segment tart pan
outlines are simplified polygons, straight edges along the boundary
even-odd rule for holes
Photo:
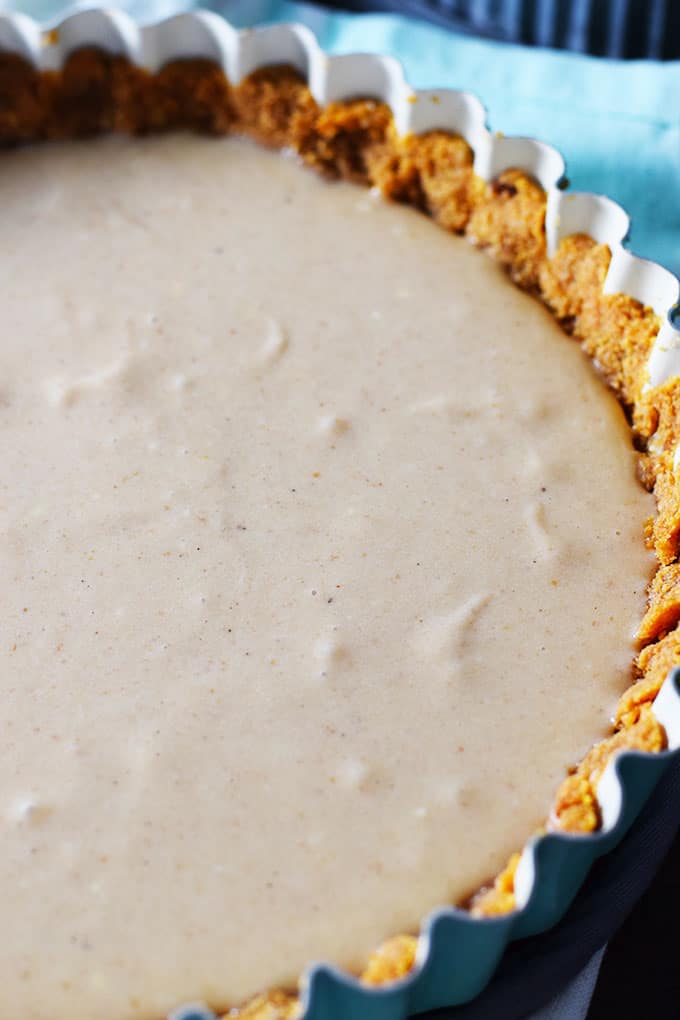
[[[507,169],[521,169],[532,175],[548,194],[545,225],[548,256],[553,254],[564,237],[582,233],[609,247],[612,257],[604,285],[604,294],[624,293],[651,307],[662,322],[648,362],[650,387],[680,374],[680,335],[673,318],[679,295],[678,279],[659,265],[636,257],[624,246],[630,223],[624,210],[606,197],[564,190],[564,160],[554,148],[534,139],[501,136],[487,129],[484,108],[474,95],[454,90],[414,91],[406,82],[400,65],[390,57],[361,54],[327,57],[309,30],[294,23],[238,32],[221,17],[205,10],[184,14],[142,28],[122,11],[95,9],[75,13],[47,32],[36,22],[21,14],[0,15],[0,52],[16,54],[41,70],[59,69],[72,51],[92,46],[154,71],[173,60],[199,57],[218,63],[234,85],[261,66],[291,64],[306,78],[313,96],[320,105],[356,96],[373,96],[390,105],[400,135],[418,134],[438,129],[462,135],[474,153],[474,174],[488,182]],[[669,675],[654,702],[653,712],[666,731],[668,750],[657,753],[621,752],[608,763],[597,790],[602,825],[590,835],[547,834],[531,838],[523,849],[515,878],[516,910],[496,917],[473,917],[464,910],[445,907],[433,912],[423,921],[414,968],[402,980],[370,988],[334,967],[320,963],[310,968],[301,985],[303,1020],[400,1020],[415,1013],[470,1002],[488,985],[508,943],[544,932],[563,918],[594,863],[620,842],[673,759],[680,758],[680,668]],[[188,1006],[174,1011],[173,1020],[213,1016],[202,1007]]]

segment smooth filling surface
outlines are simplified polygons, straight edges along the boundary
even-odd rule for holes
[[[0,351],[1,688],[0,851],[0,1020],[148,1020],[187,1000],[231,1005],[266,987],[290,984],[312,959],[358,967],[383,937],[417,927],[430,908],[463,898],[492,876],[544,818],[564,770],[604,733],[616,698],[629,680],[631,643],[651,565],[641,538],[651,499],[637,486],[625,418],[575,344],[489,260],[408,209],[391,206],[350,185],[326,183],[282,157],[240,141],[173,137],[141,141],[109,140],[17,151],[0,160],[2,323]]]

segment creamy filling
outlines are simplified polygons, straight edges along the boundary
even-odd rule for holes
[[[635,483],[632,449],[622,413],[581,353],[534,300],[515,290],[493,263],[408,209],[391,206],[350,185],[326,183],[283,158],[240,141],[175,137],[138,141],[116,139],[17,151],[0,160],[2,319],[0,354],[1,683],[0,862],[2,1020],[147,1020],[186,1000],[231,1005],[266,987],[290,983],[314,959],[356,968],[385,936],[416,927],[431,908],[463,898],[491,876],[544,818],[564,770],[605,732],[616,696],[628,683],[633,635],[651,565],[641,537],[651,500]]]

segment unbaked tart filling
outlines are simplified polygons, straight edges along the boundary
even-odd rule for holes
[[[0,958],[0,1016],[76,1020],[149,1020],[197,998],[224,1010],[270,988],[292,988],[308,963],[322,958],[360,973],[385,937],[416,930],[430,908],[471,898],[543,822],[567,770],[607,735],[617,699],[630,683],[633,646],[654,561],[642,538],[654,502],[637,481],[629,423],[587,358],[539,303],[513,286],[496,263],[409,209],[343,182],[330,182],[249,141],[177,134],[141,140],[113,138],[12,151],[0,160],[3,297],[0,366],[3,667],[0,894],[6,940]],[[618,730],[561,789],[552,824],[587,829],[598,824],[590,781],[616,746],[663,746],[663,733],[645,708],[653,693],[654,675],[626,695]],[[596,275],[601,251],[584,237],[551,272],[540,252],[545,300],[564,304],[584,259]],[[397,976],[412,963],[412,940],[405,938],[391,958],[373,957],[366,980]],[[478,214],[478,232],[494,222],[494,203],[521,200],[530,184],[514,177]],[[511,872],[472,902],[481,913],[512,905]],[[667,636],[669,618],[650,610],[647,639]],[[280,1017],[298,1009],[293,995],[280,997]]]

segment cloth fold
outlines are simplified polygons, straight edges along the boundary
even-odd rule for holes
[[[529,1016],[525,1020],[585,1020],[592,998],[605,950],[603,947],[592,958],[588,965],[548,1004]]]

